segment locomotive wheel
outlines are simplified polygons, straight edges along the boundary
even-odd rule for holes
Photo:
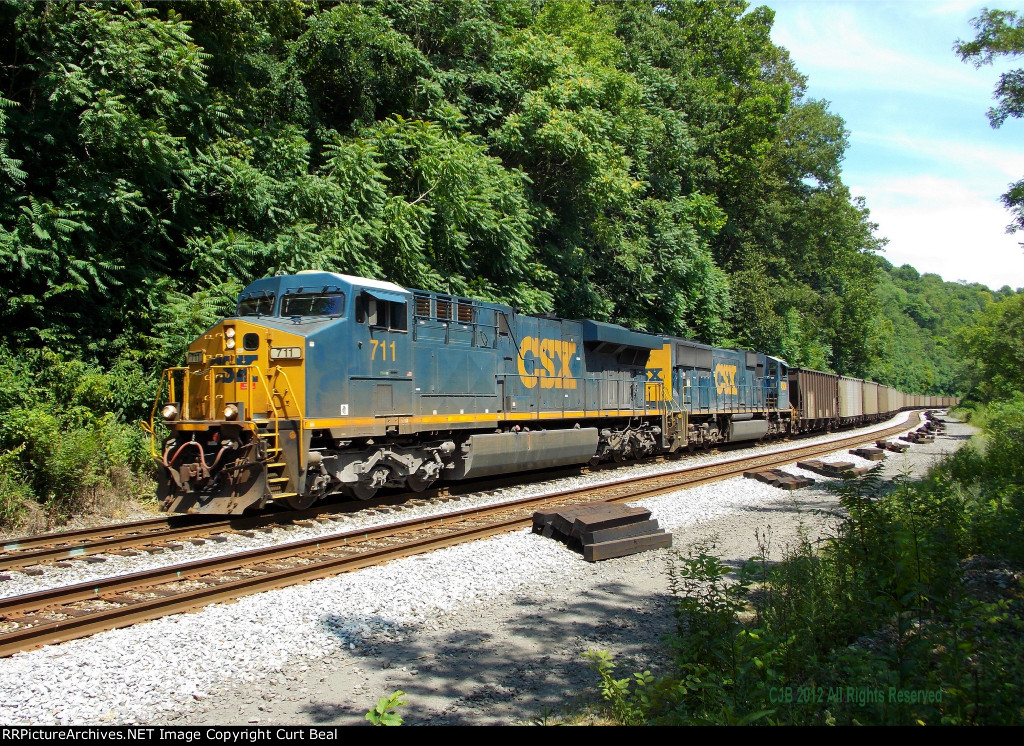
[[[304,510],[312,506],[317,501],[317,497],[313,492],[309,492],[304,495],[296,495],[285,498],[284,502],[293,510]]]
[[[418,493],[423,491],[435,481],[436,477],[423,476],[417,473],[414,473],[406,478],[407,487],[410,491]]]
[[[370,500],[376,495],[379,489],[377,486],[358,483],[349,488],[354,497],[360,500]]]
[[[369,479],[361,480],[349,488],[353,496],[360,500],[369,500],[374,497],[387,480],[389,470],[385,467],[377,466],[369,475]]]

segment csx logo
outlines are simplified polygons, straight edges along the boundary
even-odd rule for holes
[[[231,368],[222,368],[217,370],[215,377],[215,382],[224,383],[245,382],[247,379],[247,368],[241,367],[237,371]],[[257,359],[258,355],[237,355],[234,360],[234,365],[244,366],[248,365]],[[230,355],[212,358],[210,362],[212,366],[228,365],[232,365],[232,359]]]
[[[729,394],[736,395],[738,392],[736,384],[737,366],[720,363],[715,366],[714,370],[717,394]]]
[[[576,349],[576,342],[525,337],[519,346],[518,368],[521,380],[526,388],[534,388],[540,378],[541,388],[558,388],[573,389],[577,387],[570,368],[571,361]],[[528,354],[533,360],[533,372],[528,372],[526,366]]]

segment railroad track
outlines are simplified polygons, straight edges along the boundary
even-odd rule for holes
[[[274,527],[287,528],[308,520],[316,520],[325,514],[342,515],[376,510],[389,511],[407,505],[420,505],[449,493],[447,487],[422,492],[380,497],[367,501],[323,504],[301,511],[283,511],[229,519],[199,516],[172,516],[107,526],[27,537],[4,542],[0,554],[0,571],[17,570],[65,560],[81,560],[91,556],[94,561],[103,561],[95,555],[136,555],[143,551],[161,552],[177,548],[175,542],[191,541],[199,545],[211,537],[214,542],[231,533],[270,532]]]
[[[349,501],[342,503],[324,503],[302,511],[282,511],[229,519],[205,516],[164,516],[146,520],[11,539],[3,542],[0,554],[0,573],[10,570],[21,570],[33,575],[43,574],[42,565],[70,561],[104,562],[105,556],[132,556],[141,552],[158,553],[179,549],[186,542],[201,544],[208,540],[222,542],[227,534],[270,530],[274,527],[286,527],[305,520],[315,520],[324,515],[399,508],[446,496],[521,485],[521,475],[504,475],[435,487],[420,493],[386,494],[367,501]],[[537,473],[535,477],[547,479],[578,475],[580,470],[560,468]],[[634,466],[637,462],[603,464],[588,468],[590,472],[623,469]]]
[[[797,460],[876,440],[915,427],[916,413],[906,422],[883,431],[767,454],[738,457],[712,465],[683,467],[673,471],[523,498],[492,505],[463,509],[442,515],[417,518],[164,567],[0,600],[0,657],[117,628],[269,590],[281,588],[523,528],[531,524],[534,510],[561,505],[599,501],[618,503],[646,498],[739,475],[746,471],[783,465]],[[341,516],[321,515],[316,520],[335,523]]]
[[[0,572],[30,568],[29,574],[41,574],[40,565],[71,560],[105,561],[98,555],[129,556],[145,551],[156,553],[180,548],[177,542],[203,543],[209,538],[220,542],[226,534],[270,530],[275,527],[287,528],[303,521],[316,520],[324,515],[350,514],[376,510],[387,511],[420,505],[431,500],[467,493],[485,491],[523,484],[521,475],[503,475],[447,484],[417,493],[386,494],[370,500],[320,504],[302,511],[277,511],[253,516],[222,519],[216,517],[180,515],[11,539],[3,542],[0,552]],[[572,469],[561,468],[545,470],[534,475],[547,479],[580,475],[579,467]],[[605,464],[589,468],[590,472],[629,468],[639,462]]]

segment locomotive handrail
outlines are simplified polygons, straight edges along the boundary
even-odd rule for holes
[[[293,404],[298,414],[299,428],[298,436],[301,440],[302,433],[304,426],[304,414],[299,402],[298,398],[293,396]],[[283,376],[287,385],[286,393],[293,392],[293,387],[285,370],[279,366],[274,366],[275,373]],[[274,410],[276,415],[277,408],[274,404]],[[284,406],[283,401],[283,393],[282,396],[282,406]],[[264,387],[266,390],[266,384],[264,381]],[[277,391],[275,386],[274,391]]]
[[[265,378],[261,368],[253,362],[245,365],[212,365],[194,374],[202,376],[203,382],[209,386],[210,412],[207,413],[210,419],[217,419],[213,416],[215,407],[213,386],[216,382],[215,376],[211,377],[217,370],[228,369],[235,371],[243,368],[246,372],[246,383],[252,384],[258,379],[266,395],[274,423],[274,434],[280,433],[280,422],[283,414],[287,419],[287,406],[283,398],[294,389],[287,374],[280,366],[273,366],[274,374],[282,376],[287,387],[283,392],[278,390],[276,385],[268,385],[269,371]],[[149,428],[151,454],[155,460],[159,458],[156,448],[156,412],[166,385],[168,401],[180,404],[180,420],[191,421],[191,401],[189,379],[190,368],[181,366],[165,368],[162,373],[150,415]],[[248,385],[245,390],[245,418],[255,423],[253,415],[253,399],[254,385]],[[304,419],[302,409],[296,398],[292,403],[298,414],[298,435],[301,440],[304,428]],[[182,387],[180,400],[178,399],[174,379],[176,373],[182,373]],[[281,396],[280,407],[275,400],[275,396]]]
[[[690,378],[683,390],[683,404],[688,411],[705,413],[750,411],[754,412],[763,410],[767,406],[763,385],[758,383],[733,386],[735,393],[720,393],[714,376],[697,376],[697,385],[690,385]],[[730,405],[730,397],[734,402]]]
[[[636,380],[597,375],[577,377],[569,376],[545,376],[542,380],[559,382],[546,389],[539,384],[518,395],[513,395],[509,383],[522,377],[517,373],[500,373],[495,378],[504,382],[505,396],[521,400],[526,399],[535,415],[554,412],[581,411],[586,416],[597,416],[605,409],[630,410],[635,415],[641,415],[669,410],[680,411],[674,402],[659,402],[647,396],[648,392],[661,384],[641,383]],[[567,396],[561,397],[558,404],[549,403],[547,407],[543,406],[545,391],[550,396],[553,390],[567,392]],[[605,401],[606,386],[614,389],[614,402]],[[637,399],[643,385],[643,402],[637,405]],[[570,381],[575,382],[573,387],[565,385]],[[517,411],[510,408],[507,412]]]
[[[148,431],[150,438],[151,454],[155,460],[159,457],[155,447],[156,433],[156,411],[160,401],[160,396],[164,389],[165,379],[168,384],[168,395],[170,403],[175,401],[175,396],[173,374],[178,371],[187,372],[189,368],[176,366],[164,369],[161,375],[157,390],[151,410]],[[188,379],[186,375],[183,380],[183,390],[186,395],[181,403],[183,413],[187,404]]]

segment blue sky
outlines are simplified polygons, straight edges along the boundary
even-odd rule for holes
[[[1008,120],[1000,129],[992,129],[985,114],[994,103],[992,93],[1000,71],[1024,66],[1024,57],[978,68],[960,61],[952,48],[955,40],[975,37],[970,22],[983,7],[1024,10],[1020,2],[979,3],[936,0],[839,0],[757,0],[776,11],[773,41],[789,50],[797,68],[808,77],[808,96],[831,102],[830,110],[844,118],[851,136],[842,175],[854,196],[864,196],[880,235],[890,240],[883,254],[894,265],[910,264],[922,272],[935,272],[946,280],[984,283],[994,289],[1006,285],[1024,289],[1024,232],[1005,234],[1012,217],[998,199],[1011,183],[1024,177],[1024,120]]]

